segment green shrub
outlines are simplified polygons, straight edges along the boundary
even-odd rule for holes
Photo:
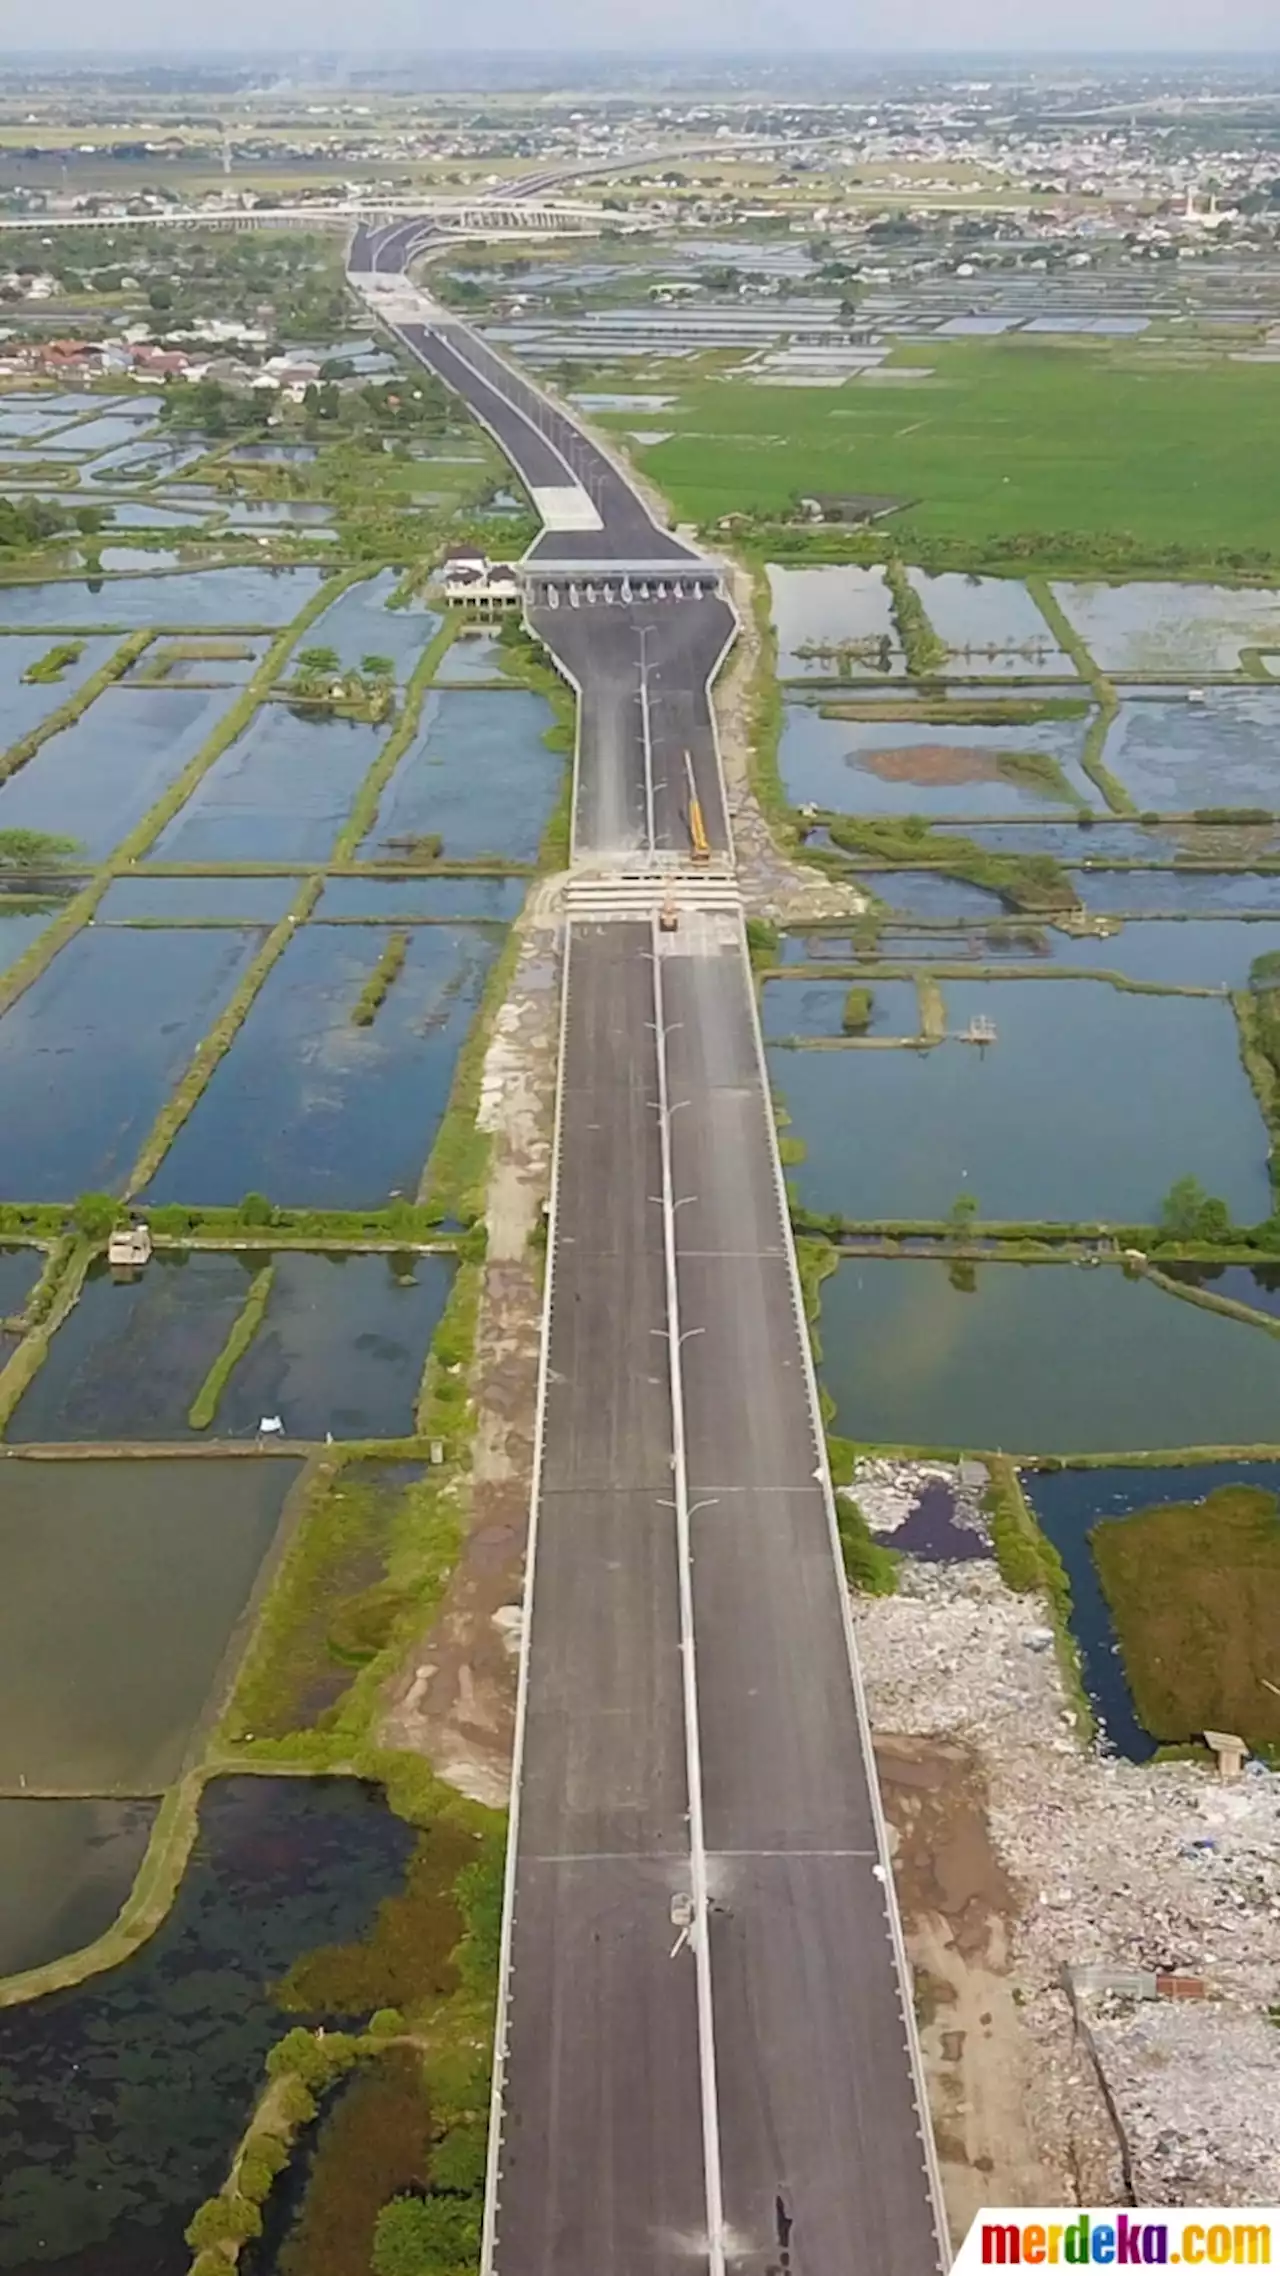
[[[484,2190],[487,2165],[487,2136],[484,2124],[456,2125],[446,2131],[432,2149],[430,2165],[432,2189],[467,2196]]]
[[[244,1196],[239,1209],[240,1220],[246,1227],[255,1228],[269,1227],[274,1221],[276,1213],[273,1204],[262,1194],[251,1191]]]
[[[479,2202],[470,2198],[433,2194],[424,2198],[398,2197],[378,2215],[373,2254],[374,2276],[453,2276],[453,2272],[473,2264],[478,2257],[482,2214]]]
[[[836,1500],[837,1525],[847,1579],[852,1587],[870,1595],[888,1595],[896,1593],[901,1559],[900,1554],[876,1541],[858,1505],[847,1494],[841,1493]]]
[[[89,1240],[103,1240],[113,1230],[124,1214],[122,1206],[115,1197],[104,1193],[89,1192],[80,1196],[73,1206],[72,1220],[78,1230]]]

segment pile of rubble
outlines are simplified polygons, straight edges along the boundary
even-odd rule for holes
[[[1280,2034],[1266,2018],[1280,1994],[1280,1776],[1254,1763],[1234,1785],[1193,1764],[1133,1764],[1080,1747],[1049,1630],[1035,1599],[1012,1595],[991,1563],[929,1566],[908,1561],[891,1599],[855,1598],[854,1609],[873,1725],[885,1731],[962,1737],[977,1748],[989,1782],[991,1836],[1024,1897],[1011,1952],[1025,2020],[1047,2053],[1064,2049],[1073,2027],[1064,1987],[1065,1971],[1090,1964],[1105,1977],[1168,1972],[1203,1980],[1204,1997],[1171,2007],[1090,1990],[1078,2006],[1128,2144],[1140,2201],[1261,2203],[1280,2199]]]
[[[885,1457],[863,1457],[856,1462],[848,1494],[855,1501],[871,1531],[888,1539],[903,1528],[929,1486],[941,1488],[949,1498],[951,1523],[988,1541],[989,1524],[982,1505],[989,1481],[985,1464],[968,1460],[956,1464],[928,1461],[911,1462]]]

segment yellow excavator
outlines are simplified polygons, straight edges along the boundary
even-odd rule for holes
[[[688,790],[688,823],[692,861],[703,865],[710,860],[711,850],[705,827],[701,804],[697,791],[691,755],[687,749],[684,754],[684,760]]]

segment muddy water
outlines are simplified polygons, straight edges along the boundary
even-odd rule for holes
[[[251,958],[260,936],[248,931],[186,931],[163,934],[95,927],[78,933],[0,1020],[0,1192],[10,1199],[69,1200],[84,1191],[121,1188],[161,1105]]]
[[[960,1193],[974,1195],[984,1215],[1015,1220],[1051,1218],[1150,1223],[1174,1180],[1189,1173],[1227,1201],[1238,1223],[1254,1223],[1271,1208],[1265,1130],[1239,1056],[1236,1022],[1225,1001],[1124,994],[1101,981],[942,981],[949,1035],[960,1035],[975,1016],[995,1021],[998,1040],[982,1048],[952,1039],[931,1052],[771,1052],[771,1071],[808,1153],[793,1174],[801,1200],[815,1210],[863,1219],[943,1216]]]
[[[978,1265],[973,1294],[953,1288],[944,1262],[849,1259],[822,1286],[823,1379],[837,1402],[836,1430],[862,1440],[1025,1453],[1114,1452],[1220,1444],[1265,1444],[1275,1438],[1280,1407],[1280,1341],[1259,1329],[1216,1316],[1141,1281],[1128,1281],[1118,1267]]]
[[[1280,1463],[1223,1463],[1181,1467],[1025,1473],[1022,1484],[1039,1522],[1064,1559],[1073,1593],[1072,1629],[1080,1648],[1085,1686],[1111,1746],[1131,1760],[1148,1760],[1157,1744],[1137,1717],[1111,1617],[1088,1542],[1088,1531],[1099,1519],[1121,1517],[1164,1504],[1202,1500],[1220,1487],[1244,1483],[1274,1494],[1280,1492]]]
[[[322,861],[328,856],[362,781],[390,729],[274,702],[262,706],[243,733],[221,754],[180,813],[169,823],[151,850],[154,859],[179,862]]]
[[[108,687],[79,719],[50,738],[24,766],[0,786],[0,829],[20,827],[70,836],[87,856],[99,861],[132,830],[205,743],[234,697],[230,688],[197,689]]]
[[[265,1317],[251,1348],[232,1373],[213,1428],[219,1436],[252,1436],[263,1416],[280,1416],[289,1435],[306,1438],[376,1438],[410,1436],[428,1346],[446,1302],[454,1268],[451,1258],[381,1254],[341,1257],[283,1252],[275,1259],[275,1275]]]
[[[28,2006],[0,2011],[0,2103],[12,2116],[0,2143],[0,2268],[19,2276],[48,2265],[62,2276],[186,2276],[191,2257],[181,2234],[196,2205],[221,2184],[260,2085],[266,2051],[291,2023],[273,2004],[272,1988],[308,1950],[366,1934],[379,1903],[399,1888],[415,1837],[370,1788],[349,1781],[241,1778],[216,1781],[204,1794],[197,1846],[171,1914],[132,1959],[106,1974]]]
[[[379,1206],[395,1193],[413,1195],[445,1106],[456,1060],[497,945],[494,937],[462,927],[424,926],[413,930],[405,963],[370,1027],[356,1026],[350,1015],[388,939],[376,927],[304,927],[269,975],[230,1051],[172,1146],[151,1188],[153,1199],[228,1204],[255,1190],[280,1203],[341,1208]]]
[[[175,1777],[280,1517],[298,1463],[288,1459],[160,1459],[149,1460],[10,1461],[0,1466],[0,1556],[7,1582],[0,1600],[0,1788],[84,1792],[156,1792]]]
[[[554,722],[549,703],[529,690],[433,692],[426,697],[420,731],[397,766],[383,794],[377,819],[358,852],[362,862],[413,858],[402,842],[427,834],[441,835],[445,859],[534,860],[564,772],[565,757],[548,749],[542,735]]]
[[[78,1440],[175,1440],[188,1436],[188,1410],[247,1295],[255,1260],[213,1252],[184,1253],[160,1251],[142,1275],[129,1281],[113,1276],[103,1260],[93,1266],[76,1306],[55,1334],[46,1359],[20,1401],[4,1433],[11,1442]]]
[[[0,1977],[37,1967],[92,1942],[110,1926],[129,1893],[146,1848],[157,1806],[152,1802],[94,1799],[46,1800],[0,1797]]]

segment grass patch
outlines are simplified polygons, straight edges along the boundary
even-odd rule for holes
[[[1083,1686],[1077,1649],[1070,1627],[1072,1600],[1068,1576],[1060,1555],[1038,1525],[1022,1491],[1015,1465],[1002,1455],[988,1458],[989,1485],[983,1502],[990,1521],[992,1545],[1000,1574],[1007,1587],[1018,1594],[1038,1594],[1042,1599],[1054,1630],[1057,1659],[1079,1736],[1089,1738],[1093,1728],[1093,1715]]]
[[[821,718],[869,723],[898,722],[960,726],[1023,726],[1083,717],[1091,707],[1084,698],[1008,699],[943,696],[925,699],[888,699],[873,702],[841,701],[820,703],[817,707]]]
[[[58,643],[29,666],[22,676],[23,684],[52,684],[61,681],[67,669],[77,662],[84,651],[85,643],[82,639]]]
[[[870,1025],[874,1009],[873,990],[864,986],[853,986],[847,991],[842,1011],[842,1032],[847,1035],[860,1035],[865,1033]]]
[[[901,1554],[877,1541],[857,1503],[845,1492],[837,1492],[835,1499],[837,1526],[846,1576],[850,1586],[866,1594],[884,1596],[897,1593]]]
[[[455,1502],[437,1475],[382,1461],[325,1457],[311,1480],[305,1506],[261,1614],[223,1726],[222,1742],[269,1756],[296,1746],[298,1733],[311,1734],[316,1756],[341,1761],[357,1738],[397,1638],[425,1622],[438,1600],[459,1548],[460,1524]]]
[[[215,1358],[189,1410],[188,1423],[193,1430],[206,1430],[214,1421],[223,1392],[234,1368],[253,1342],[266,1310],[275,1276],[275,1265],[269,1262],[255,1273],[243,1306],[232,1326],[222,1349]]]
[[[891,611],[904,653],[907,672],[912,678],[925,679],[945,671],[949,660],[949,651],[930,622],[921,597],[909,580],[905,567],[896,555],[891,554],[885,562],[885,582],[889,593]]]
[[[352,1024],[362,1027],[372,1026],[379,1010],[405,963],[410,943],[410,934],[399,929],[391,934],[364,986],[351,1014]]]
[[[1280,1577],[1280,1503],[1274,1493],[1235,1484],[1218,1489],[1199,1502],[1163,1505],[1095,1524],[1088,1535],[1091,1551],[1114,1622],[1139,1718],[1148,1731],[1161,1742],[1184,1742],[1208,1728],[1239,1733],[1255,1748],[1280,1744],[1280,1657],[1276,1648],[1274,1608]]]
[[[450,1218],[469,1226],[483,1211],[491,1138],[477,1123],[484,1064],[496,1017],[511,987],[519,955],[519,934],[513,926],[488,973],[477,1011],[456,1062],[448,1106],[439,1127],[419,1185],[417,1203],[438,1221]]]
[[[909,364],[927,363],[934,377],[907,397],[898,389],[793,390],[758,386],[735,378],[699,379],[681,388],[671,438],[640,455],[643,467],[674,502],[679,519],[705,523],[740,510],[786,515],[796,495],[874,490],[921,501],[909,512],[910,537],[960,540],[969,557],[940,564],[970,568],[988,541],[1006,541],[1012,559],[1066,560],[1082,549],[1095,575],[1135,557],[1190,567],[1222,552],[1228,560],[1274,559],[1280,515],[1280,475],[1271,446],[1275,417],[1275,375],[1270,369],[1217,360],[1197,368],[1168,368],[1140,345],[1060,344],[1016,339],[914,343],[901,352]],[[1200,475],[1194,490],[1170,478],[1170,468],[1194,461]],[[895,527],[894,546],[911,553],[904,528]]]
[[[988,889],[1010,908],[1033,915],[1080,906],[1068,871],[1048,854],[997,854],[960,835],[936,830],[920,817],[867,817],[831,814],[824,817],[833,844],[842,852],[898,867],[933,867],[947,875]]]

